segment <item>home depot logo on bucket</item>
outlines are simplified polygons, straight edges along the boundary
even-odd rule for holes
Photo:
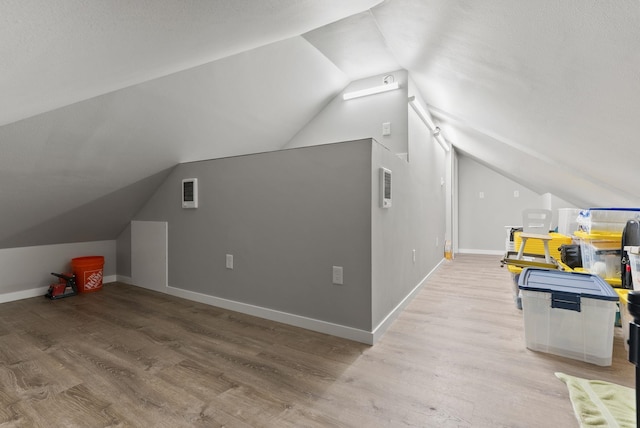
[[[97,270],[85,271],[84,274],[84,289],[87,290],[95,289],[101,287],[102,283],[103,273],[101,268]]]

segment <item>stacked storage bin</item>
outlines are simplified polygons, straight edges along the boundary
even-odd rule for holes
[[[640,208],[589,208],[591,209],[580,211],[578,219],[578,224],[580,231],[590,234],[622,233],[627,221],[633,219],[640,220]]]
[[[558,233],[565,235],[571,236],[574,232],[578,230],[578,219],[580,215],[581,209],[565,208],[558,208],[558,224],[557,229]]]
[[[583,267],[584,271],[599,276],[607,281],[611,286],[618,287],[621,285],[621,274],[620,269],[622,232],[587,233],[579,230],[575,235],[579,240],[581,249]]]

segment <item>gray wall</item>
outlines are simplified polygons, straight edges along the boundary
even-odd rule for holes
[[[288,150],[179,165],[135,219],[169,222],[169,286],[373,332],[442,260],[445,231],[445,172],[446,156],[408,105],[407,98],[412,87],[406,71],[392,73],[401,84],[401,90],[350,101],[337,97],[285,146]],[[199,178],[200,208],[193,210],[180,209],[180,181],[191,177]],[[392,209],[384,210],[379,207],[379,169],[383,165],[394,173],[394,200]],[[118,240],[118,256],[125,258],[130,254],[130,240],[126,231]],[[331,268],[343,265],[345,286],[331,285]],[[352,83],[347,90],[379,84],[380,76]],[[235,270],[224,269],[225,254],[234,254]],[[391,122],[392,135],[381,136],[383,122]],[[350,137],[365,140],[346,143],[330,144]],[[118,274],[128,275],[124,262]],[[416,262],[411,256],[416,249]]]
[[[0,279],[0,302],[45,295],[41,287],[46,287],[56,280],[49,272],[70,272],[71,258],[86,256],[104,256],[105,263],[103,271],[104,277],[110,277],[116,274],[116,240],[111,240],[101,241],[47,245],[4,249],[0,249],[0,271],[2,275]],[[113,278],[105,278],[106,282]]]
[[[0,240],[0,248],[5,248],[49,245],[53,244],[113,240],[126,228],[134,214],[139,211],[144,204],[170,173],[171,167],[96,199],[88,203],[68,210],[39,224],[21,231],[16,231],[12,234]]]
[[[458,244],[460,252],[481,252],[486,251],[498,253],[505,251],[505,240],[506,236],[505,225],[522,225],[522,210],[530,208],[544,208],[542,196],[484,166],[468,156],[460,155],[458,159],[458,172],[459,186],[458,190],[459,204],[459,239]],[[519,197],[514,197],[514,191],[519,191]],[[484,198],[480,198],[479,192],[484,192]]]
[[[409,294],[443,258],[445,229],[446,186],[441,184],[441,179],[445,179],[445,152],[435,141],[430,132],[408,105],[405,98],[402,107],[408,115],[408,163],[380,145],[374,146],[373,156],[372,187],[372,277],[372,320],[374,327],[380,324]],[[379,167],[391,168],[393,176],[393,197],[392,208],[380,209],[379,200],[380,184],[378,179]],[[409,95],[419,96],[409,83]],[[414,248],[416,252],[416,262],[412,261]]]
[[[123,280],[126,278],[126,282],[130,282],[131,274],[131,224],[129,223],[116,240],[116,253],[117,273]]]
[[[309,146],[338,140],[342,138],[370,137],[378,141],[373,147],[371,176],[372,184],[371,230],[372,290],[371,306],[372,310],[371,326],[375,329],[442,259],[445,230],[445,186],[440,185],[441,178],[445,178],[445,154],[433,139],[430,133],[408,105],[408,95],[419,96],[405,69],[391,73],[401,85],[400,90],[368,97],[346,101],[339,95],[300,132],[288,143],[287,147]],[[394,197],[393,208],[383,210],[379,206],[379,169],[381,165],[393,171]],[[344,91],[350,91],[381,84],[382,75],[353,82]],[[391,122],[391,136],[382,136],[383,122]],[[416,249],[416,263],[412,256],[412,249]]]
[[[179,165],[136,216],[134,220],[167,221],[169,233],[169,286],[370,331],[371,324],[371,139],[357,142],[334,144],[183,164]],[[199,194],[199,209],[182,209],[180,204],[181,182],[183,178],[198,178]],[[332,285],[332,269],[334,265],[344,267],[344,286]],[[225,254],[234,254],[234,270],[225,269]]]

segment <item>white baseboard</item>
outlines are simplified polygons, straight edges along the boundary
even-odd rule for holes
[[[0,303],[5,303],[24,299],[41,296],[43,297],[47,293],[49,286],[45,286],[43,287],[34,288],[32,289],[19,291],[0,294]]]
[[[489,255],[495,255],[504,256],[506,252],[505,250],[492,250],[472,249],[458,249],[458,253],[463,254],[468,254]]]
[[[370,345],[375,344],[392,324],[393,322],[420,290],[428,279],[446,259],[442,259],[414,288],[385,318],[372,332],[353,328],[319,320],[270,309],[212,296],[173,287],[167,287],[167,294],[206,304],[282,323],[363,343]]]
[[[414,288],[385,318],[373,331],[373,343],[376,343],[382,336],[404,309],[413,299],[421,289],[426,281],[440,266],[440,265],[447,260],[443,259],[414,287]]]
[[[210,305],[286,324],[355,341],[372,345],[373,343],[373,334],[367,331],[301,316],[266,308],[230,300],[207,295],[169,286],[167,288],[167,294]]]
[[[135,285],[131,277],[120,275],[116,275],[116,277],[114,280],[114,281],[123,283],[131,285]]]
[[[49,288],[48,284],[47,286],[39,287],[26,290],[16,291],[17,292],[1,293],[0,296],[0,303],[5,303],[29,298],[41,296],[45,296]],[[116,275],[103,276],[103,283],[106,284],[111,282],[115,282],[117,277]]]

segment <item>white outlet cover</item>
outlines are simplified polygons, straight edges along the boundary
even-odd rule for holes
[[[226,268],[229,269],[233,269],[233,255],[231,254],[226,254]]]
[[[339,285],[343,285],[343,267],[339,266],[333,266],[332,269],[332,280],[333,284]]]

